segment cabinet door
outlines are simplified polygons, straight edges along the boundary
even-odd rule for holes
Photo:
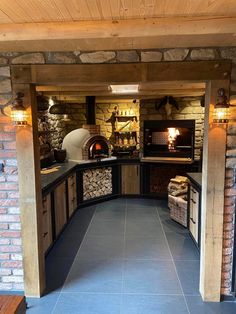
[[[42,216],[42,230],[43,242],[43,246],[44,254],[48,249],[49,247],[52,243],[52,228],[51,201],[51,194],[47,194],[47,195],[43,197]]]
[[[123,165],[121,166],[122,172],[121,174],[122,178],[122,194],[140,194],[140,166],[138,165]]]
[[[67,219],[66,208],[66,183],[65,181],[58,185],[54,191],[54,201],[55,221],[55,231],[57,237],[58,235],[66,223]]]
[[[192,235],[197,243],[198,243],[198,226],[199,216],[198,218],[199,210],[199,194],[197,190],[194,187],[190,186],[190,215],[189,228]]]
[[[71,216],[77,207],[77,196],[76,179],[76,174],[72,174],[72,175],[68,177],[68,205],[69,217]]]

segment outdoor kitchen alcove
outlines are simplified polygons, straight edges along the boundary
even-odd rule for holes
[[[44,258],[39,235],[41,224],[39,214],[39,209],[42,205],[40,179],[39,152],[36,146],[37,131],[36,124],[35,85],[66,85],[71,86],[89,82],[93,84],[99,83],[118,84],[138,83],[142,82],[149,83],[160,81],[198,82],[206,82],[204,144],[203,155],[202,215],[200,291],[204,300],[219,301],[220,297],[222,252],[223,213],[225,161],[226,129],[222,127],[213,127],[212,122],[212,111],[217,95],[218,88],[225,88],[228,92],[231,64],[227,61],[197,61],[195,62],[172,62],[150,63],[115,64],[83,65],[27,65],[11,67],[13,91],[22,91],[26,94],[24,103],[29,104],[29,111],[31,111],[32,125],[17,130],[17,154],[19,170],[20,207],[24,210],[21,210],[25,281],[25,294],[29,296],[41,296],[45,287]],[[32,179],[29,183],[24,181],[24,175],[26,171],[30,172]],[[210,262],[214,260],[214,268]],[[24,159],[27,154],[27,160]]]

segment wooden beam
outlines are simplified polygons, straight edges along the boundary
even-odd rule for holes
[[[204,133],[202,181],[202,195],[201,234],[201,245],[200,268],[200,291],[204,301],[211,301],[220,302],[221,277],[222,267],[223,231],[224,199],[225,173],[226,134],[226,126],[212,124],[212,119],[213,107],[217,100],[217,90],[222,87],[229,91],[229,81],[212,81],[207,84],[205,107],[205,116]]]
[[[235,29],[236,21],[236,17],[209,17],[206,16],[202,17],[168,17],[159,18],[93,21],[42,23],[0,24],[0,51],[34,51],[97,50],[109,50],[138,49],[186,47],[213,46],[232,46],[236,45]]]
[[[32,126],[28,125],[24,127],[17,127],[16,134],[16,142],[19,182],[20,202],[21,216],[23,251],[24,277],[25,296],[40,297],[45,289],[44,256],[42,245],[41,216],[42,208],[42,194],[41,187],[40,164],[39,150],[37,130],[37,118],[35,100],[35,91],[32,85],[14,84],[13,87],[14,92],[20,91],[25,93],[24,101],[25,105],[29,105],[28,110],[30,114]]]
[[[107,64],[86,64],[64,65],[26,65],[22,66],[18,65],[11,66],[12,80],[15,83],[33,83],[37,85],[52,85],[75,86],[82,84],[106,84],[116,84],[145,83],[162,81],[163,77],[168,77],[169,81],[174,81],[178,80],[185,81],[202,81],[220,79],[226,79],[230,77],[231,69],[231,61],[187,61],[185,62],[170,62],[148,63]]]

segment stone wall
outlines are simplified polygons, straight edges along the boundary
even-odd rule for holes
[[[50,133],[44,135],[46,141],[50,143],[51,148],[61,149],[62,142],[66,134],[67,134],[73,130],[82,127],[82,125],[86,123],[86,106],[83,102],[83,104],[72,104],[69,108],[69,114],[67,115],[70,121],[65,121],[63,114],[50,114],[48,110],[44,111],[40,111],[38,114],[38,119],[43,120],[41,119],[46,119],[47,130],[57,131]]]
[[[159,49],[145,50],[115,51],[107,51],[85,52],[81,51],[67,52],[46,52],[24,53],[10,52],[0,53],[0,106],[3,107],[7,102],[11,95],[11,87],[10,70],[8,65],[13,64],[65,64],[88,63],[152,62],[171,61],[202,60],[230,59],[233,63],[231,78],[231,97],[235,101],[236,89],[236,47],[224,48]],[[22,289],[23,274],[21,261],[22,257],[21,250],[20,230],[21,230],[19,219],[20,213],[18,203],[19,198],[17,180],[17,165],[15,143],[15,133],[8,118],[1,114],[0,119],[0,144],[1,150],[0,163],[5,165],[4,172],[1,172],[0,201],[2,205],[0,209],[0,232],[1,236],[0,251],[0,289],[11,290]],[[236,188],[235,183],[236,153],[236,128],[233,120],[229,126],[227,138],[227,151],[225,199],[224,245],[223,250],[222,279],[222,294],[229,295],[231,290],[234,232]],[[231,112],[235,117],[235,109]]]
[[[187,97],[185,98],[175,98],[179,107],[179,111],[172,105],[172,114],[171,116],[173,120],[180,120],[191,119],[195,120],[195,147],[194,156],[195,160],[199,160],[201,157],[201,153],[203,142],[203,135],[204,113],[204,109],[201,105],[201,101],[196,98]],[[143,143],[143,121],[148,120],[161,120],[166,119],[166,114],[164,108],[157,110],[155,105],[156,101],[149,100],[141,101],[140,108],[140,143]]]
[[[137,125],[139,125],[139,101],[133,102],[133,100],[121,100],[117,102],[110,102],[112,103],[107,102],[99,103],[101,102],[96,103],[96,124],[100,125],[101,130],[101,134],[107,138],[111,143],[112,144],[114,144],[114,138],[115,122],[112,115],[112,112],[114,112],[114,107],[118,107],[119,108],[119,112],[123,114],[125,116],[124,117],[129,114],[130,110],[132,110],[133,114],[136,115],[137,121]],[[125,120],[123,119],[118,121],[118,128],[122,126],[127,121],[130,119]],[[139,137],[139,129],[137,132],[137,140]]]

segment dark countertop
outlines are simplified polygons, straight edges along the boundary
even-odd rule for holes
[[[41,181],[42,191],[43,191],[47,189],[51,187],[50,186],[54,185],[57,181],[62,179],[70,173],[78,164],[78,163],[70,161],[69,162],[61,163],[56,163],[51,166],[52,167],[46,168],[49,169],[58,166],[60,167],[58,171],[47,174],[41,174]]]
[[[202,173],[200,172],[196,172],[198,173],[188,173],[186,174],[188,178],[189,178],[191,182],[198,186],[200,189],[202,186]]]

